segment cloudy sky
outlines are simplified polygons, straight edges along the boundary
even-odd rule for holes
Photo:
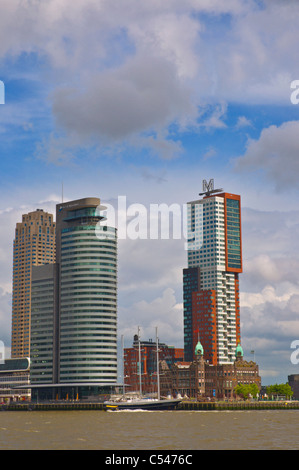
[[[183,204],[198,197],[204,179],[214,178],[216,186],[242,196],[242,218],[244,273],[240,276],[242,343],[246,359],[255,358],[260,367],[263,384],[286,382],[288,374],[299,373],[299,365],[291,363],[292,342],[299,339],[299,105],[291,103],[291,83],[299,78],[298,31],[299,4],[294,0],[162,0],[0,0],[0,78],[5,84],[5,104],[0,104],[0,174],[1,178],[0,235],[0,336],[9,351],[11,331],[12,249],[15,223],[21,220],[21,214],[39,208],[53,212],[63,193],[64,201],[89,196],[100,197],[103,203],[117,204],[121,195],[128,206],[139,204],[146,208],[153,204]],[[160,341],[183,348],[182,269],[188,264],[183,240],[121,239],[119,243],[119,335],[125,336],[125,346],[129,347],[139,324],[143,339],[153,338],[158,325]]]

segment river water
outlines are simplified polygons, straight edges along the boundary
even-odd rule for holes
[[[143,450],[204,450],[271,449],[275,450],[299,449],[299,410],[274,410],[264,411],[255,410],[251,411],[142,411],[114,411],[110,412],[100,411],[0,411],[0,450],[128,450],[132,451]]]

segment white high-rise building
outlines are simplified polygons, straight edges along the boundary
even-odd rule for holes
[[[185,353],[186,360],[192,360],[195,346],[199,338],[204,348],[206,359],[215,364],[233,363],[236,347],[240,340],[239,289],[239,281],[238,276],[242,271],[241,221],[240,196],[222,192],[207,191],[203,198],[188,203],[188,268],[184,270],[184,319]]]

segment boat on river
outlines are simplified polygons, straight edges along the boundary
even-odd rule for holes
[[[117,401],[112,401],[114,400],[104,402],[105,411],[135,410],[144,410],[148,411],[155,410],[173,410],[178,406],[182,399],[158,399],[142,397],[143,398],[125,399]]]

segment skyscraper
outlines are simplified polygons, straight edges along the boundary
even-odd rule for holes
[[[22,215],[22,222],[16,224],[14,244],[13,245],[13,280],[12,303],[12,331],[11,358],[30,357],[30,330],[31,308],[31,267],[55,262],[55,224],[53,221],[53,215],[38,209],[35,211]]]
[[[50,384],[48,397],[54,393],[64,397],[72,390],[81,397],[94,393],[99,393],[100,388],[116,384],[117,378],[117,244],[116,229],[102,224],[104,218],[100,213],[104,208],[98,198],[85,198],[56,205],[56,265],[39,267],[34,269],[32,280],[33,304],[32,318],[31,361],[31,384]]]
[[[59,380],[63,382],[81,381],[94,382],[105,382],[109,383],[117,380],[117,244],[115,228],[99,225],[104,218],[98,211],[105,208],[100,206],[100,199],[94,198],[87,198],[58,205],[56,213],[57,233],[56,245],[57,251],[57,262],[60,266],[60,299],[59,303],[60,355]]]
[[[59,284],[58,271],[58,264],[50,264],[32,268],[31,309],[31,366],[30,375],[31,383],[51,383],[57,381],[57,364],[58,350],[57,346],[58,336],[57,318],[58,300],[58,288]]]
[[[187,203],[188,233],[188,268],[183,270],[184,290],[184,332],[185,360],[190,361],[194,359],[195,346],[199,338],[205,352],[205,359],[214,364],[233,363],[236,347],[240,339],[239,275],[242,271],[241,209],[240,196],[215,190],[207,190],[201,199]]]

